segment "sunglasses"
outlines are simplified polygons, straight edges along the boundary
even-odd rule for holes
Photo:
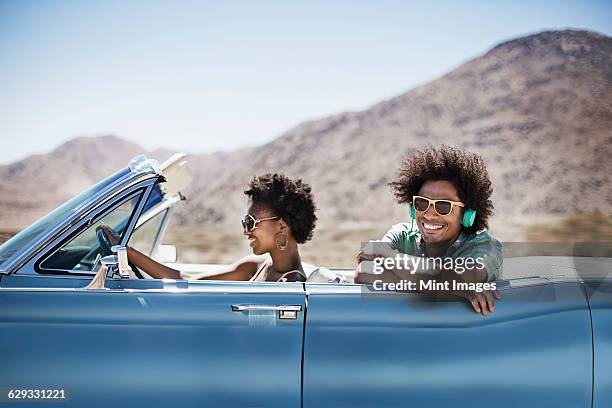
[[[452,211],[455,205],[459,207],[465,207],[464,203],[456,201],[446,200],[434,200],[421,196],[413,196],[413,205],[416,211],[422,212],[426,212],[432,204],[436,213],[441,216],[445,216],[449,215]]]
[[[241,219],[242,226],[245,232],[248,233],[252,231],[257,228],[257,224],[261,222],[280,218],[279,216],[263,218],[261,219],[255,219],[251,214],[247,214]]]

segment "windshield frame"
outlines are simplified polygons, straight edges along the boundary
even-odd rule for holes
[[[116,172],[60,206],[25,229],[0,246],[0,257],[3,252],[7,255],[0,263],[0,274],[12,273],[58,235],[64,232],[95,208],[110,199],[119,191],[127,185],[141,181],[145,178],[157,177],[157,174],[150,171],[136,172],[127,167]]]
[[[98,213],[92,217],[90,222],[82,223],[71,231],[56,244],[52,246],[49,250],[45,250],[44,255],[40,256],[35,263],[34,269],[37,273],[45,275],[64,275],[79,274],[94,275],[96,271],[65,268],[56,268],[44,265],[46,261],[53,257],[58,251],[70,244],[73,240],[92,228],[99,221],[122,205],[131,200],[137,199],[129,215],[123,220],[125,225],[120,234],[122,240],[127,231],[130,223],[138,209],[143,198],[146,194],[147,187],[138,187],[131,190],[126,194],[104,205]],[[94,245],[99,244],[97,237]]]

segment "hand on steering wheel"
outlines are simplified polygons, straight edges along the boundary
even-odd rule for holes
[[[120,236],[111,228],[103,223],[96,227],[96,235],[98,239],[100,246],[100,252],[102,256],[107,256],[113,254],[112,250],[112,246],[117,245],[120,241]]]
[[[96,227],[96,233],[98,240],[100,244],[100,252],[101,256],[113,255],[112,247],[120,243],[121,237],[110,227],[103,223]],[[139,269],[130,261],[129,264],[136,277],[140,279],[144,279],[143,275],[141,274]]]

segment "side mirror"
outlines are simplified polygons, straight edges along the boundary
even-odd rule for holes
[[[117,245],[112,247],[111,250],[117,254],[116,256],[110,255],[116,258],[116,264],[118,268],[118,272],[121,278],[129,278],[130,276],[131,269],[128,262],[127,248],[125,246],[121,246]],[[102,264],[104,264],[104,259],[109,257],[106,257],[101,260]]]
[[[105,289],[105,283],[107,275],[114,276],[118,273],[121,278],[129,278],[131,269],[128,264],[127,249],[125,246],[114,246],[110,249],[118,255],[109,255],[100,259],[101,264],[100,268],[90,283],[84,289]]]
[[[176,263],[177,259],[177,250],[175,245],[159,245],[157,254],[155,258],[158,262],[163,263]]]

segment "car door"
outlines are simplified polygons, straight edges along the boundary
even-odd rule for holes
[[[264,406],[297,407],[301,405],[301,367],[305,298],[303,285],[299,283],[270,283],[152,280],[112,280],[106,283],[110,290],[81,290],[90,280],[82,277],[36,277],[14,275],[0,279],[0,360],[2,364],[0,383],[17,388],[62,388],[68,394],[67,406],[90,407],[129,406],[166,406],[189,407],[214,406]]]
[[[501,406],[553,406],[590,407],[592,395],[592,348],[589,309],[582,289],[577,282],[553,283],[528,279],[501,285],[502,300],[496,303],[494,312],[485,317],[475,313],[465,301],[437,301],[423,294],[372,294],[362,285],[307,284],[308,313],[304,344],[304,407],[356,407],[377,406],[434,407],[490,405]]]
[[[597,408],[612,407],[612,281],[608,278],[607,280],[602,273],[602,278],[598,281],[593,281],[585,283],[585,287],[587,291],[592,315],[594,355],[594,388],[593,407]],[[606,275],[610,273],[607,268]],[[609,259],[607,267],[609,269]]]

